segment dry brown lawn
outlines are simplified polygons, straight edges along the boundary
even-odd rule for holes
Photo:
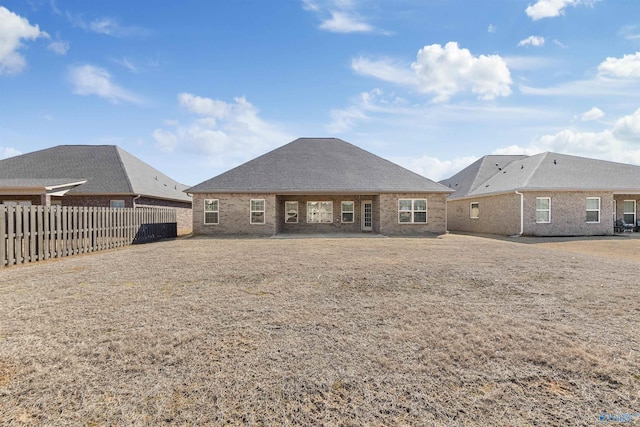
[[[180,239],[0,270],[0,425],[364,425],[537,426],[598,425],[600,414],[638,414],[640,410],[640,239],[618,237],[595,239],[497,239],[448,234],[438,238],[223,239]],[[633,417],[628,425],[640,425],[640,417]]]

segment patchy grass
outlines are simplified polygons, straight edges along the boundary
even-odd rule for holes
[[[640,413],[639,258],[615,256],[609,239],[590,242],[588,251],[556,241],[511,241],[456,235],[427,239],[181,239],[0,270],[0,423],[4,425],[132,425],[183,424],[312,425],[595,425],[602,414]],[[640,240],[618,238],[616,250],[637,254]],[[605,250],[593,252],[599,243]]]

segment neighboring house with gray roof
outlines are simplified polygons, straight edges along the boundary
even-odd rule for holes
[[[300,138],[185,191],[193,195],[193,230],[195,235],[241,235],[270,236],[282,233],[344,233],[371,232],[389,235],[430,235],[446,233],[446,196],[453,191],[435,182],[339,139],[333,138]]]
[[[45,205],[112,207],[172,207],[178,210],[178,228],[188,232],[191,226],[191,199],[183,190],[188,187],[179,183],[117,146],[109,145],[62,145],[0,160],[0,203]]]
[[[640,215],[640,166],[554,153],[547,152],[532,156],[485,156],[450,178],[439,182],[455,191],[447,200],[448,230],[456,231],[510,235],[556,236],[589,235],[614,235],[614,220],[621,219],[636,226]]]

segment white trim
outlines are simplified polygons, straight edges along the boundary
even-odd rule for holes
[[[333,201],[307,201],[307,210],[306,214],[307,224],[326,224],[333,223]],[[326,216],[326,212],[322,211],[323,204],[327,204],[330,206],[330,210],[329,221],[324,221],[322,220],[323,212]],[[317,203],[319,204],[317,212],[311,212],[311,209],[308,207],[313,203]],[[310,220],[312,214],[317,215],[317,220]]]
[[[598,208],[596,209],[590,209],[586,208],[586,212],[598,212],[598,220],[596,221],[588,221],[587,219],[586,223],[600,223],[601,221],[601,198],[599,197],[586,197],[586,200],[598,200]]]
[[[398,214],[397,218],[398,220],[398,224],[428,224],[428,200],[420,198],[421,199],[398,199]],[[424,212],[425,216],[425,221],[415,221],[415,214]],[[419,201],[424,201],[425,206],[425,210],[420,210],[416,209],[415,204]],[[401,209],[401,203],[404,202],[409,201],[411,206],[409,210],[405,209]],[[411,221],[401,221],[401,214],[405,214],[409,213]]]
[[[203,202],[203,223],[206,225],[215,225],[219,224],[219,218],[220,214],[219,212],[220,208],[219,199],[204,199]],[[216,221],[214,222],[208,222],[206,221],[207,213],[216,213]],[[210,202],[215,202],[215,209],[207,210],[207,204],[208,200]],[[213,203],[210,204],[213,205]]]
[[[545,196],[541,196],[543,197],[536,197],[536,203],[535,210],[536,214],[535,216],[535,220],[537,224],[547,224],[551,223],[551,197]],[[538,200],[541,200],[544,199],[548,200],[548,208],[546,209],[539,209],[538,206]],[[548,214],[548,220],[544,221],[538,221],[538,212],[547,212]]]
[[[480,211],[479,202],[475,201],[477,202],[470,202],[470,209],[469,213],[470,219],[479,219]],[[473,216],[473,212],[474,208],[473,205],[477,205],[476,208],[477,211],[476,216]]]
[[[367,232],[372,231],[373,227],[373,205],[372,200],[361,200],[361,231]],[[366,225],[366,210],[367,204],[370,208],[369,219],[369,225]]]
[[[285,201],[284,204],[284,222],[287,224],[297,224],[299,221],[299,208],[298,201]],[[287,204],[292,204],[290,203],[295,203],[295,221],[289,221],[288,215],[289,211],[287,209]]]
[[[341,201],[341,223],[354,223],[355,221],[355,202],[353,201]],[[349,213],[353,216],[352,217],[351,221],[345,221],[344,219],[344,215],[345,213]],[[345,211],[344,208],[344,204],[346,203],[351,204],[351,211]]]
[[[258,225],[262,225],[266,224],[266,203],[265,199],[250,199],[250,224]],[[262,221],[256,222],[253,221],[254,213],[262,213]],[[254,202],[258,203],[262,202],[262,209],[254,209]]]
[[[627,200],[623,200],[623,213],[622,211],[623,220],[625,215],[633,215],[633,221],[629,222],[630,223],[634,225],[635,228],[637,217],[636,211],[637,207],[636,200],[632,199],[625,199]],[[625,211],[624,207],[626,202],[631,202],[633,203],[633,207],[632,211]],[[626,219],[625,222],[627,222]]]

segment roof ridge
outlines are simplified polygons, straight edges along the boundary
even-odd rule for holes
[[[110,147],[112,147],[115,149],[118,162],[121,168],[124,173],[124,175],[129,187],[129,190],[134,194],[134,190],[133,185],[129,176],[129,174],[123,161],[121,153],[121,149],[118,145],[114,145]]]
[[[540,153],[536,155],[526,157],[526,158],[522,160],[528,159],[532,159],[539,156],[539,159],[536,165],[531,170],[531,171],[527,177],[523,182],[522,186],[525,187],[529,184],[529,182],[533,177],[542,163],[544,159],[546,159],[549,154],[548,150],[547,152]]]

